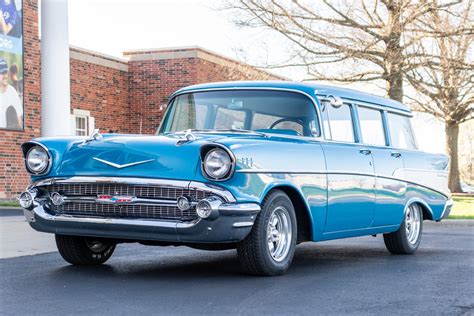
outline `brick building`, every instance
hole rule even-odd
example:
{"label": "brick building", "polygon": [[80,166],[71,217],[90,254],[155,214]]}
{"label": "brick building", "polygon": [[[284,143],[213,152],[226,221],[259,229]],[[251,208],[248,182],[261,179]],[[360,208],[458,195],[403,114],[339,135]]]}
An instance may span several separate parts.
{"label": "brick building", "polygon": [[[268,80],[281,78],[198,47],[187,47],[183,48],[142,50],[124,52],[124,59],[116,58],[72,46],[70,53],[71,114],[68,118],[58,117],[57,120],[70,119],[72,128],[71,134],[87,135],[94,127],[106,132],[131,133],[153,133],[160,122],[163,114],[163,106],[167,103],[169,95],[180,87],[198,83],[229,80]],[[38,4],[36,0],[23,2],[24,84],[24,131],[0,130],[0,200],[12,200],[28,185],[29,178],[24,169],[20,145],[24,142],[41,135],[40,42],[38,35]]]}

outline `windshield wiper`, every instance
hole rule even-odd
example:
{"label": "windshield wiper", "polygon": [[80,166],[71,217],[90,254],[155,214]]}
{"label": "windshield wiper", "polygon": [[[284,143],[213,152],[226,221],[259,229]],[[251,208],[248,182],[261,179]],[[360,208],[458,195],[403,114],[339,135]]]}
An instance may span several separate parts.
{"label": "windshield wiper", "polygon": [[251,130],[241,129],[220,129],[216,131],[223,132],[228,132],[245,133],[249,133],[258,135],[266,137],[268,136],[265,133]]}

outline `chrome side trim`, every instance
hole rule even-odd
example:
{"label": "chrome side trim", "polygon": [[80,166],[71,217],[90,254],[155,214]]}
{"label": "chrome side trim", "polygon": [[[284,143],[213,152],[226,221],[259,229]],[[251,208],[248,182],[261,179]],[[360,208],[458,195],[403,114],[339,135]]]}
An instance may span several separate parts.
{"label": "chrome side trim", "polygon": [[280,170],[260,169],[241,169],[236,171],[237,173],[260,174],[321,174],[319,175],[326,174],[352,175],[361,176],[367,176],[371,177],[387,179],[392,180],[403,182],[426,188],[436,192],[448,198],[449,196],[448,192],[443,192],[436,188],[417,182],[401,178],[393,177],[382,175],[369,173],[365,173],[349,171],[315,171],[293,170],[288,170],[284,171]]}
{"label": "chrome side trim", "polygon": [[221,187],[216,185],[193,181],[158,179],[139,178],[117,177],[91,177],[75,176],[77,177],[63,178],[50,178],[37,181],[30,184],[28,188],[31,189],[37,186],[51,185],[55,183],[111,183],[135,185],[145,185],[168,186],[178,188],[201,190],[210,192],[222,198],[229,203],[235,203],[236,200],[232,193]]}

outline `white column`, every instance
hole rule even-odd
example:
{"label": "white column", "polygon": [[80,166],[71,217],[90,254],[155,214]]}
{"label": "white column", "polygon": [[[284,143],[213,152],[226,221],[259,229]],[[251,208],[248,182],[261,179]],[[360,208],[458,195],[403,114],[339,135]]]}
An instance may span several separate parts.
{"label": "white column", "polygon": [[68,29],[68,9],[67,0],[41,0],[41,86],[42,120],[42,132],[43,136],[58,136],[71,135],[70,104],[70,75]]}

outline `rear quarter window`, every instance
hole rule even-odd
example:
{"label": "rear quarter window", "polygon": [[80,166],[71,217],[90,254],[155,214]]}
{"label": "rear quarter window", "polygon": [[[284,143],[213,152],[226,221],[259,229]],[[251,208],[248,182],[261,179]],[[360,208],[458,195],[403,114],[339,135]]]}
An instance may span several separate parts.
{"label": "rear quarter window", "polygon": [[389,127],[391,142],[391,146],[396,148],[407,149],[417,149],[416,141],[413,132],[411,122],[409,117],[392,113],[388,113],[388,119]]}

